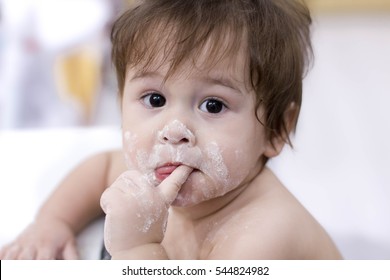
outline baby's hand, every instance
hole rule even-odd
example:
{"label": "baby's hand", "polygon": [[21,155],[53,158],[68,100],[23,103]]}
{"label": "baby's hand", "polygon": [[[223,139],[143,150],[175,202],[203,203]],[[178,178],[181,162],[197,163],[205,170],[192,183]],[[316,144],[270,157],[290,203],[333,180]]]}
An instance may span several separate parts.
{"label": "baby's hand", "polygon": [[29,226],[18,236],[16,240],[7,245],[0,250],[0,259],[4,260],[7,259],[78,259],[78,256],[75,243],[75,238],[74,234],[66,224],[60,221],[54,220],[42,220],[35,222]]}
{"label": "baby's hand", "polygon": [[139,246],[154,243],[161,243],[164,237],[165,230],[168,214],[168,209],[170,205],[175,199],[181,187],[191,173],[192,169],[182,165],[177,168],[157,187],[151,186],[149,182],[138,171],[128,171],[122,174],[103,194],[101,200],[101,206],[106,214],[105,231],[104,235],[106,248],[111,255],[122,251],[126,251]]}

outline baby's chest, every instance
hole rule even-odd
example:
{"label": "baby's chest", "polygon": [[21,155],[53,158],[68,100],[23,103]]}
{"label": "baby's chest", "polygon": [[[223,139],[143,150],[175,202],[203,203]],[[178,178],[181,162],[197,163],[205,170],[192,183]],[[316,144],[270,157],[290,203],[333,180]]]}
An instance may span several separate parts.
{"label": "baby's chest", "polygon": [[193,260],[200,259],[206,259],[213,247],[213,238],[210,238],[207,232],[200,234],[200,233],[190,229],[177,229],[173,232],[168,230],[163,241],[163,245],[165,248],[170,259],[189,259]]}

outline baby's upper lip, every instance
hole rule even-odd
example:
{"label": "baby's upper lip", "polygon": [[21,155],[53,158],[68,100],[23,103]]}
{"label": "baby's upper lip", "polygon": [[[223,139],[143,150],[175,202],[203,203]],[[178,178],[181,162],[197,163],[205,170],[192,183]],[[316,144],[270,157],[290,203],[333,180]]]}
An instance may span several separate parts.
{"label": "baby's upper lip", "polygon": [[181,162],[169,162],[160,165],[155,168],[155,171],[161,174],[168,174],[172,173],[175,169],[181,165],[184,165],[193,168],[194,170],[198,168],[193,167],[192,165]]}
{"label": "baby's upper lip", "polygon": [[179,167],[177,166],[183,165],[183,163],[177,162],[167,162],[169,163],[165,163],[158,166],[157,169],[160,168],[170,167],[174,166]]}
{"label": "baby's upper lip", "polygon": [[181,163],[166,163],[162,165],[161,165],[156,168],[156,171],[161,174],[166,174],[171,173],[179,166],[183,164]]}

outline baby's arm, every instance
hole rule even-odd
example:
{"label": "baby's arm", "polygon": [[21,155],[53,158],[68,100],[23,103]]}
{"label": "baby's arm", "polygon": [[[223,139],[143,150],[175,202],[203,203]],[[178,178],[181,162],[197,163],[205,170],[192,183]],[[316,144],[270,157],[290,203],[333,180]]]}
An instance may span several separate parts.
{"label": "baby's arm", "polygon": [[144,176],[136,171],[128,171],[124,173],[115,181],[113,185],[104,192],[101,199],[101,205],[106,214],[105,231],[104,237],[106,247],[113,259],[168,259],[165,249],[161,244],[164,237],[168,213],[168,209],[170,205],[175,199],[181,187],[187,179],[192,169],[186,166],[179,166],[172,174],[156,187],[152,186]]}
{"label": "baby's arm", "polygon": [[102,193],[109,184],[107,179],[112,163],[114,152],[106,152],[90,157],[79,165],[67,176],[44,204],[39,211],[34,222],[23,231],[15,240],[0,250],[0,259],[73,259],[78,258],[75,242],[75,237],[78,232],[92,220],[102,214],[99,202]]}

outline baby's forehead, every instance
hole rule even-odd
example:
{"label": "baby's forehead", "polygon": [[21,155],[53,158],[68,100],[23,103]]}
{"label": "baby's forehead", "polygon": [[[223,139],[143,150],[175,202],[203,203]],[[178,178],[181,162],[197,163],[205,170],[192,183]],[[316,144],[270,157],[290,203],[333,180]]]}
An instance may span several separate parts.
{"label": "baby's forehead", "polygon": [[[225,36],[223,42],[215,39],[212,36],[201,45],[194,48],[188,48],[182,49],[177,42],[167,40],[167,34],[161,34],[149,37],[147,44],[154,46],[148,51],[143,51],[142,58],[135,63],[130,60],[127,65],[127,72],[130,71],[133,75],[140,76],[146,73],[164,73],[165,79],[177,77],[209,76],[217,79],[232,78],[244,82],[248,79],[249,67],[246,45],[242,41],[238,44],[230,42],[229,36]],[[140,54],[136,56],[140,59]],[[235,39],[231,38],[232,42]]]}

